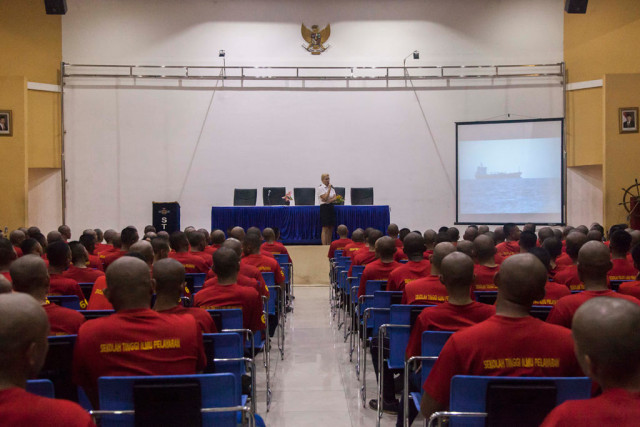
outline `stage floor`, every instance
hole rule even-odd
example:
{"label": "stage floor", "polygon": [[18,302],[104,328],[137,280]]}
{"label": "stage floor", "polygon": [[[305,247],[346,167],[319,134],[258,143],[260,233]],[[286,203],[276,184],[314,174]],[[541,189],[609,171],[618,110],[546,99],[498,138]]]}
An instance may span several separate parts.
{"label": "stage floor", "polygon": [[292,259],[294,267],[294,286],[305,285],[329,285],[329,262],[327,255],[329,249],[328,245],[295,245],[286,247]]}

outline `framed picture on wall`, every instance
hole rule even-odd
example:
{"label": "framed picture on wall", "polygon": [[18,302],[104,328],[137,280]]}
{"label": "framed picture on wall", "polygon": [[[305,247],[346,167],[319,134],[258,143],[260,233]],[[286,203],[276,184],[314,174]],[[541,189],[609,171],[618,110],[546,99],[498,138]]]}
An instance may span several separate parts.
{"label": "framed picture on wall", "polygon": [[0,110],[0,136],[12,136],[12,110]]}
{"label": "framed picture on wall", "polygon": [[625,108],[619,108],[619,131],[621,134],[626,133],[638,133],[638,107],[629,107]]}

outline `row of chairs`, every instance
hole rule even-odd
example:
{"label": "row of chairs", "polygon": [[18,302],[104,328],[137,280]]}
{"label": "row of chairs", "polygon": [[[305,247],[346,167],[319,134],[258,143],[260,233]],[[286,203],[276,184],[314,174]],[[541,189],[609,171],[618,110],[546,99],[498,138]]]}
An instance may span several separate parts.
{"label": "row of chairs", "polygon": [[[263,206],[282,205],[290,204],[284,198],[286,194],[286,187],[263,187]],[[365,187],[363,188],[350,188],[351,205],[374,205],[373,191],[373,187]],[[255,206],[257,201],[257,189],[234,189],[234,206]],[[311,187],[307,188],[294,188],[293,193],[293,198],[295,205],[316,205],[316,189]],[[334,187],[336,194],[345,198],[346,192],[346,187]]]}
{"label": "row of chairs", "polygon": [[[352,277],[347,277],[351,259],[342,256],[341,251],[336,251],[336,256],[331,261],[330,277],[331,281],[330,301],[333,319],[337,316],[338,328],[344,327],[344,338],[351,337],[348,349],[351,362],[354,349],[358,352],[355,366],[356,376],[360,381],[360,367],[362,366],[361,400],[364,408],[367,399],[366,368],[367,346],[371,345],[372,337],[378,337],[378,373],[382,372],[383,364],[394,373],[404,373],[404,426],[409,426],[409,406],[413,405],[419,410],[422,391],[409,394],[409,379],[414,371],[421,367],[421,384],[425,381],[442,348],[450,336],[450,332],[424,332],[422,339],[422,355],[405,360],[405,352],[413,324],[425,306],[399,304],[403,293],[385,291],[386,281],[367,281],[365,295],[355,300],[363,267],[352,266]],[[534,420],[531,425],[537,425],[552,408],[565,400],[589,398],[591,381],[587,378],[516,378],[463,376],[453,378],[450,412],[434,414],[429,423],[449,417],[461,417],[450,421],[450,425],[510,425],[524,425],[522,420]],[[499,402],[507,402],[500,393],[515,396],[521,401],[537,401],[525,410],[514,413],[508,411],[508,406]],[[382,414],[384,382],[379,380],[377,391],[378,406],[377,423],[379,427]],[[493,292],[476,292],[476,300],[493,304],[497,295]],[[532,315],[545,320],[551,306],[532,307]],[[551,396],[546,405],[540,405],[540,396]],[[386,345],[388,339],[389,356],[385,359],[383,349]]]}

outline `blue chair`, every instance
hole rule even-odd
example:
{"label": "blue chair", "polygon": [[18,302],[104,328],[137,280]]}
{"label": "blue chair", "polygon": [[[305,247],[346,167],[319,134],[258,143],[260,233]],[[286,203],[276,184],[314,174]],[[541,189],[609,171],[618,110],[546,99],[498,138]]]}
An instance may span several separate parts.
{"label": "blue chair", "polygon": [[206,279],[206,273],[188,273],[184,275],[187,288],[189,289],[192,295],[196,293],[201,290],[203,286]]}
{"label": "blue chair", "polygon": [[274,273],[272,272],[263,272],[261,273],[265,282],[267,286],[274,286],[276,285]]}
{"label": "blue chair", "polygon": [[115,311],[113,310],[79,310],[80,313],[84,316],[86,320],[90,320],[94,319],[108,316],[115,313]]}
{"label": "blue chair", "polygon": [[36,380],[28,380],[26,386],[26,391],[33,394],[43,397],[50,398],[55,398],[55,394],[54,387],[52,381],[45,379],[40,379]]}
{"label": "blue chair", "polygon": [[474,294],[477,302],[483,303],[485,304],[492,305],[496,302],[497,296],[497,291],[474,291]]}
{"label": "blue chair", "polygon": [[86,300],[89,301],[94,284],[95,283],[78,283],[81,289]]}
{"label": "blue chair", "polygon": [[59,398],[78,402],[78,388],[72,381],[72,371],[73,353],[77,335],[62,335],[60,336],[49,336],[48,341],[49,347],[44,364],[38,376],[38,379],[46,379],[52,381],[55,391],[55,395]]}
{"label": "blue chair", "polygon": [[440,353],[447,341],[454,332],[442,331],[426,331],[422,333],[421,356],[412,356],[405,362],[404,381],[404,410],[403,414],[405,418],[405,425],[408,425],[409,409],[409,398],[411,398],[418,411],[420,410],[420,404],[422,396],[422,389],[418,392],[413,392],[409,393],[409,372],[414,362],[421,361],[421,379],[420,384],[424,384]]}
{"label": "blue chair", "polygon": [[539,319],[545,322],[550,312],[553,308],[553,306],[532,306],[530,310],[530,314],[534,317]]}
{"label": "blue chair", "polygon": [[343,254],[343,250],[336,250],[334,253],[334,257],[341,257]]}
{"label": "blue chair", "polygon": [[[102,426],[133,426],[136,422],[136,418],[141,415],[138,408],[150,404],[148,396],[163,395],[163,389],[168,391],[179,390],[186,386],[183,390],[188,390],[195,384],[197,388],[197,393],[186,393],[174,392],[169,395],[174,398],[162,399],[157,410],[162,410],[162,416],[186,420],[185,407],[190,406],[194,403],[187,400],[198,394],[202,395],[199,407],[202,414],[202,425],[231,426],[235,427],[237,420],[236,412],[241,411],[252,417],[250,408],[241,405],[241,397],[234,374],[229,373],[215,374],[162,376],[102,377],[98,379],[98,383],[101,411],[89,411],[93,415],[98,415],[102,417]],[[156,388],[150,393],[142,393],[145,386]],[[218,412],[225,408],[227,412]]]}
{"label": "blue chair", "polygon": [[[492,412],[487,403],[492,391],[491,386],[507,386],[506,393],[514,394],[519,390],[525,390],[529,388],[534,388],[541,385],[545,387],[551,386],[556,392],[555,407],[567,400],[586,399],[590,398],[591,390],[591,380],[586,377],[506,377],[484,376],[453,376],[451,383],[450,402],[449,411],[434,413],[429,420],[429,425],[445,417],[450,417],[450,426],[485,426],[485,422],[496,416],[509,416],[499,411]],[[532,417],[518,404],[518,415],[528,417],[520,422],[514,420],[508,423],[511,425],[519,425],[524,421],[531,421]],[[543,418],[546,414],[534,414]],[[544,393],[549,394],[545,389]]]}
{"label": "blue chair", "polygon": [[284,296],[280,287],[276,286],[268,287],[270,293],[267,308],[267,313],[271,316],[275,315],[279,318],[277,336],[277,342],[282,361],[284,357],[284,311],[285,303],[283,299]]}
{"label": "blue chair", "polygon": [[80,302],[78,296],[74,295],[51,295],[47,297],[50,303],[54,303],[63,307],[75,310],[81,310]]}

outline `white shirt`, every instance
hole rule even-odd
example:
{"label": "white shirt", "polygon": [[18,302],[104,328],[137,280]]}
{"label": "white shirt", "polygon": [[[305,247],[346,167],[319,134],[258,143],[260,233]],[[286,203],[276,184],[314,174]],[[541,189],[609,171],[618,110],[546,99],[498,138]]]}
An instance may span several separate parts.
{"label": "white shirt", "polygon": [[[320,205],[321,204],[326,204],[329,202],[321,200],[320,196],[326,194],[328,187],[327,185],[321,184],[316,190],[316,197]],[[329,198],[335,197],[336,195],[335,189],[332,186]]]}

